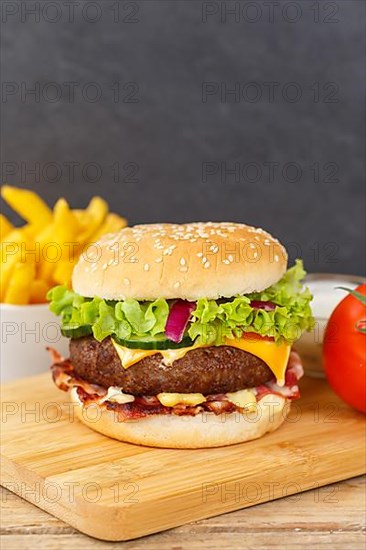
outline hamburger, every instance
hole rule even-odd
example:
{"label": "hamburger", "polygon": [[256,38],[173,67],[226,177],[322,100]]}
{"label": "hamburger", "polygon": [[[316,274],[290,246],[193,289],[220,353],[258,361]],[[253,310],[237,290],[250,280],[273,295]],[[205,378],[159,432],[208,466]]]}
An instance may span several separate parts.
{"label": "hamburger", "polygon": [[215,447],[252,440],[276,429],[284,422],[292,400],[299,397],[298,381],[303,373],[299,356],[290,348],[304,330],[311,330],[314,323],[310,308],[311,294],[301,283],[305,273],[300,259],[287,271],[287,252],[280,242],[264,230],[243,224],[210,222],[182,224],[150,224],[127,227],[116,233],[106,235],[82,254],[72,276],[72,290],[60,285],[49,292],[50,309],[61,318],[61,332],[70,339],[70,356],[65,359],[52,349],[53,363],[51,367],[54,381],[61,390],[68,391],[78,418],[92,429],[121,441],[157,447],[186,448]]}

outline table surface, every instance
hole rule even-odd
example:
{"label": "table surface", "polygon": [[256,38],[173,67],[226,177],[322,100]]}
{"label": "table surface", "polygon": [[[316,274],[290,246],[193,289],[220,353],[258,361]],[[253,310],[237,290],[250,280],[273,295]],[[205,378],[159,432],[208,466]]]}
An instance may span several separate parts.
{"label": "table surface", "polygon": [[365,476],[358,477],[281,499],[183,526],[167,531],[132,541],[117,543],[103,542],[83,535],[68,525],[1,487],[1,518],[2,550],[36,549],[59,550],[74,548],[85,550],[123,548],[127,550],[202,550],[207,548],[225,550],[269,550],[301,550],[306,547],[310,549],[355,550],[364,550],[366,545],[365,534],[365,509],[366,503]]}

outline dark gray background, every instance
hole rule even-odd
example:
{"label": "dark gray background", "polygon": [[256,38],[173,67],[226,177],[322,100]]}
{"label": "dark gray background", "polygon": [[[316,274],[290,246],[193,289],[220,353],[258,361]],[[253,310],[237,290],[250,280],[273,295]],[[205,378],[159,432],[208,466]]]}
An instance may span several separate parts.
{"label": "dark gray background", "polygon": [[[51,205],[62,194],[75,207],[84,207],[92,194],[99,194],[108,199],[112,209],[126,216],[131,223],[162,221],[225,220],[241,221],[267,228],[289,246],[291,256],[302,253],[309,271],[364,273],[365,196],[364,189],[365,3],[359,0],[275,2],[273,19],[265,1],[248,2],[150,1],[120,2],[118,15],[115,2],[107,0],[74,5],[74,22],[64,2],[39,2],[40,8],[34,16],[26,13],[36,2],[2,2],[2,181],[38,190]],[[221,170],[221,162],[229,168],[236,162],[245,173],[238,178]],[[241,97],[221,96],[216,90],[233,88],[240,85]],[[38,87],[38,96],[24,95],[24,88]],[[204,83],[210,82],[214,93],[204,97]],[[269,99],[268,82],[276,83],[274,98]],[[203,177],[205,162],[217,173]],[[277,163],[274,178],[270,179],[268,163]],[[66,163],[77,163],[73,179]],[[24,173],[39,163],[39,174]],[[69,82],[75,82],[75,97],[71,97]],[[102,96],[93,102],[93,94],[98,87]],[[61,90],[61,97],[53,102],[56,92]],[[89,163],[97,163],[99,175]],[[237,15],[226,13],[234,7]]]}

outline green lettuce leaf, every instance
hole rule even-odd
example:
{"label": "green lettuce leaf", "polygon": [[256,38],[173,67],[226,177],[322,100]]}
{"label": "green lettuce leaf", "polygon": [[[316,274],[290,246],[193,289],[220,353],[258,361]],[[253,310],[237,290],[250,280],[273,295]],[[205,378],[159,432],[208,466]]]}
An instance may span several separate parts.
{"label": "green lettuce leaf", "polygon": [[[311,330],[314,325],[310,304],[312,297],[310,291],[302,286],[301,281],[306,274],[301,260],[296,260],[295,265],[288,270],[279,282],[261,292],[252,293],[245,296],[239,296],[230,301],[225,302],[203,299],[198,300],[196,310],[192,313],[194,320],[188,329],[188,333],[192,339],[197,337],[199,342],[206,344],[219,344],[224,342],[226,338],[240,338],[244,332],[253,332],[262,336],[272,337],[279,343],[286,341],[291,343],[297,340],[304,330]],[[250,306],[251,300],[269,301],[277,305],[274,310],[255,309]]]}
{"label": "green lettuce leaf", "polygon": [[[191,339],[199,343],[209,345],[220,345],[228,338],[240,338],[245,332],[252,332],[264,336],[273,337],[276,342],[292,342],[298,339],[304,330],[311,330],[314,325],[310,304],[312,297],[309,290],[301,285],[301,281],[306,274],[301,260],[297,260],[294,266],[287,271],[280,281],[263,291],[243,296],[237,296],[229,300],[210,300],[203,298],[198,300],[187,328],[187,332]],[[48,293],[50,308],[56,315],[61,315],[62,326],[76,328],[87,325],[91,327],[94,337],[100,341],[109,336],[116,336],[122,339],[133,337],[163,336],[169,313],[169,303],[162,297],[152,302],[141,302],[131,299],[123,301],[107,301],[97,297],[85,298],[62,286],[57,286]],[[272,310],[256,309],[251,307],[251,300],[271,301],[277,306]]]}
{"label": "green lettuce leaf", "polygon": [[101,341],[111,334],[116,334],[117,328],[116,323],[117,323],[115,315],[114,307],[109,305],[103,300],[99,304],[99,314],[96,322],[92,326],[93,334],[95,338],[99,341]]}
{"label": "green lettuce leaf", "polygon": [[77,328],[81,326],[91,326],[94,337],[100,342],[108,336],[114,335],[122,339],[128,339],[132,336],[136,337],[153,336],[164,333],[165,327],[169,313],[169,305],[167,301],[161,298],[151,302],[140,302],[131,299],[119,302],[107,301],[97,297],[92,298],[84,298],[63,286],[57,286],[50,290],[47,297],[50,302],[50,310],[61,317],[63,328]]}

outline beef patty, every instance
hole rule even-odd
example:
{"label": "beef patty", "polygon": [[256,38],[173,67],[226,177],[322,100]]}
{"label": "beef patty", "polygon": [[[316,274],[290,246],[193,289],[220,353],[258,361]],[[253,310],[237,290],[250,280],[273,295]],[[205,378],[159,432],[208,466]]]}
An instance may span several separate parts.
{"label": "beef patty", "polygon": [[91,336],[70,340],[70,358],[76,374],[87,381],[106,387],[113,386],[122,387],[124,392],[136,395],[155,395],[161,392],[194,393],[213,394],[231,392],[260,385],[273,378],[273,373],[263,361],[257,357],[240,349],[228,346],[215,346],[190,350],[184,357],[173,362],[171,366],[165,366],[162,362],[162,357],[160,353],[144,358],[127,369],[123,368],[121,362],[110,338],[99,342]]}

